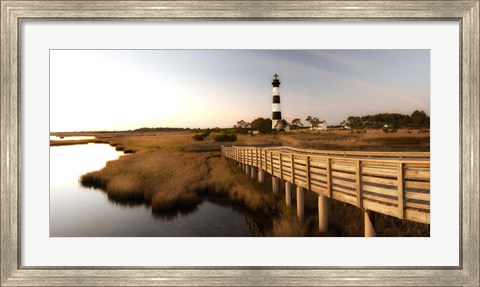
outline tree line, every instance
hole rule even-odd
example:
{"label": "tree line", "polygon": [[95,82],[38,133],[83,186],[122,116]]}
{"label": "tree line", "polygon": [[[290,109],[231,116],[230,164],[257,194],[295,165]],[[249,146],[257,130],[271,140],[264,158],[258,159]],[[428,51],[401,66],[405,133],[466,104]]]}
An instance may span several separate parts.
{"label": "tree line", "polygon": [[[397,113],[383,113],[371,115],[359,116],[350,116],[345,120],[341,121],[339,126],[330,126],[333,127],[343,127],[347,126],[353,129],[382,129],[386,125],[390,128],[396,129],[401,128],[409,128],[422,129],[430,127],[430,118],[423,110],[421,111],[416,110],[410,115],[404,115]],[[272,129],[272,120],[269,118],[265,118],[259,117],[250,122],[243,120],[238,121],[232,128],[238,133],[246,133],[251,130],[259,131],[259,133],[270,133],[276,131]],[[282,121],[282,127],[288,127],[292,130],[306,128],[300,118],[294,118],[290,124],[284,118]],[[323,122],[317,117],[307,116],[305,120],[312,127],[316,127]]]}
{"label": "tree line", "polygon": [[[247,122],[243,120],[238,121],[233,127],[237,132],[242,133],[246,133],[250,130],[255,130],[260,132],[258,133],[271,133],[277,130],[272,129],[272,120],[269,118],[264,118],[260,117],[255,119],[251,122]],[[295,118],[289,123],[284,119],[280,120],[283,127],[288,127],[292,130],[304,128],[305,127],[300,118]],[[311,126],[315,127],[319,125],[322,121],[316,117],[308,116],[305,121],[309,122]]]}
{"label": "tree line", "polygon": [[373,115],[359,116],[350,116],[345,120],[340,123],[341,126],[348,126],[353,129],[378,129],[382,128],[386,125],[390,128],[398,129],[399,128],[412,128],[416,129],[423,128],[430,128],[430,118],[423,110],[421,111],[416,110],[410,115],[404,115],[396,113],[382,113]]}

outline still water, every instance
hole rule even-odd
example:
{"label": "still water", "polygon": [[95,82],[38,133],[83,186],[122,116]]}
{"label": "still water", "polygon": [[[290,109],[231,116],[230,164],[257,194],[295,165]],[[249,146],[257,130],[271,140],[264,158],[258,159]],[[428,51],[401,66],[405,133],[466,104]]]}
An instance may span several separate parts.
{"label": "still water", "polygon": [[123,154],[106,144],[85,144],[83,145],[60,146],[50,147],[50,237],[78,237],[109,236],[122,237],[151,236],[170,236],[174,237],[185,236],[216,236],[220,237],[233,236],[252,236],[255,229],[252,225],[252,220],[241,212],[229,207],[227,203],[205,199],[195,209],[175,214],[153,214],[149,206],[138,203],[120,203],[110,200],[104,191],[82,187],[79,181],[81,175],[90,171],[101,169],[107,161],[116,159]]}
{"label": "still water", "polygon": [[80,140],[84,140],[95,139],[95,137],[93,136],[70,136],[62,137],[54,136],[50,136],[50,140],[59,141],[63,141]]}

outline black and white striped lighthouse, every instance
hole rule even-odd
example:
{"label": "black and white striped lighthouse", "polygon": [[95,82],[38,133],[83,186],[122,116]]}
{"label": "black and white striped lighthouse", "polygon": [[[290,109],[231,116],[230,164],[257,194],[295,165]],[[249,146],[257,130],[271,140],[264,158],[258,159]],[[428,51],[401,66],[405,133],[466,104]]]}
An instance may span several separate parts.
{"label": "black and white striped lighthouse", "polygon": [[272,129],[276,129],[278,130],[282,129],[282,122],[281,124],[282,118],[281,114],[280,101],[280,96],[279,89],[280,83],[279,78],[277,74],[276,73],[273,77],[272,85],[273,87],[273,91],[272,118]]}

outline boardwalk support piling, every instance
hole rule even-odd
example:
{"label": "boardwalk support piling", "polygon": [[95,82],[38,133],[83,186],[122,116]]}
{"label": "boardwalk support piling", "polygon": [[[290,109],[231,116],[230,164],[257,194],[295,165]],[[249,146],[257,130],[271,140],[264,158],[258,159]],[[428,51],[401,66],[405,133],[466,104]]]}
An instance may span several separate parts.
{"label": "boardwalk support piling", "polygon": [[259,169],[258,172],[258,182],[260,183],[264,183],[265,181],[265,171],[261,169]]}
{"label": "boardwalk support piling", "polygon": [[278,193],[280,188],[280,179],[274,176],[272,176],[272,187],[273,193]]}
{"label": "boardwalk support piling", "polygon": [[245,165],[245,173],[248,175],[250,175],[250,166],[246,164]]}
{"label": "boardwalk support piling", "polygon": [[365,210],[364,213],[364,221],[365,237],[376,237],[375,224],[375,214],[373,211]]}
{"label": "boardwalk support piling", "polygon": [[257,175],[257,168],[253,166],[251,168],[251,178],[255,180]]}
{"label": "boardwalk support piling", "polygon": [[318,205],[319,225],[319,232],[322,233],[326,233],[328,228],[328,212],[327,214],[328,199],[327,197],[323,195],[319,195],[318,200]]}
{"label": "boardwalk support piling", "polygon": [[302,221],[304,218],[304,188],[298,186],[296,190],[297,209],[297,215],[299,220]]}
{"label": "boardwalk support piling", "polygon": [[286,206],[289,207],[291,206],[292,192],[292,185],[289,181],[285,182],[285,198]]}

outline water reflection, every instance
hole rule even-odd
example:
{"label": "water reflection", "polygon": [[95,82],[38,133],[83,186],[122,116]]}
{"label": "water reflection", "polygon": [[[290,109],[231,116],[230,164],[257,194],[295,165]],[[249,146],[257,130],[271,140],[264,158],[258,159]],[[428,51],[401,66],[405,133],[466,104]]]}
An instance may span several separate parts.
{"label": "water reflection", "polygon": [[105,144],[88,144],[86,145],[60,146],[50,148],[50,236],[69,237],[116,236],[243,236],[262,235],[263,225],[255,216],[240,208],[233,206],[227,201],[216,198],[205,198],[197,206],[170,213],[152,213],[150,206],[142,202],[118,201],[110,199],[105,192],[95,189],[83,187],[79,182],[79,177],[84,173],[102,168],[108,160],[113,160],[124,154]]}
{"label": "water reflection", "polygon": [[59,141],[63,141],[80,140],[84,140],[95,139],[95,137],[93,136],[64,136],[66,137],[60,136],[62,137],[56,136],[50,136],[50,140]]}

